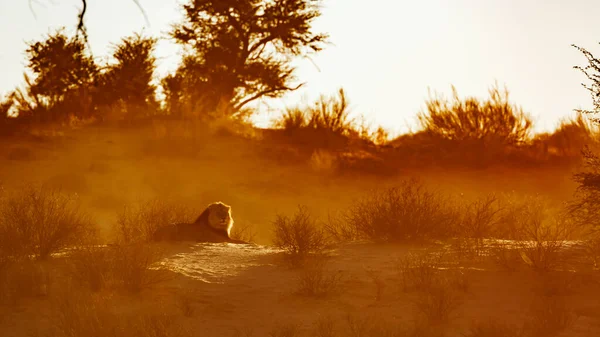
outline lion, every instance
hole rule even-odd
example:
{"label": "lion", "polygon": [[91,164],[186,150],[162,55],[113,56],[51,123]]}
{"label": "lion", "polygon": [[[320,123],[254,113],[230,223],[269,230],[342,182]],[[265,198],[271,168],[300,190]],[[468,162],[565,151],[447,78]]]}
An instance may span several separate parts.
{"label": "lion", "polygon": [[216,202],[208,205],[208,206],[193,223],[177,223],[165,225],[160,227],[153,233],[153,241],[184,241],[211,242],[215,243],[220,242],[243,244],[248,244],[245,241],[233,239],[229,236],[234,222],[231,213],[231,206],[225,204],[221,202]]}

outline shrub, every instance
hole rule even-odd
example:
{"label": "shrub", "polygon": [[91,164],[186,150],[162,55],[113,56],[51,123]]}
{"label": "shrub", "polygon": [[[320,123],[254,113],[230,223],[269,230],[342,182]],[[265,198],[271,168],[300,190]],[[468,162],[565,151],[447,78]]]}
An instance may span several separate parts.
{"label": "shrub", "polygon": [[38,261],[25,260],[15,262],[11,262],[0,269],[0,304],[16,305],[22,299],[48,295],[48,291],[52,278],[50,273]]}
{"label": "shrub", "polygon": [[409,253],[409,254],[397,260],[397,264],[396,265],[400,274],[402,285],[402,287],[405,291],[410,290],[424,291],[431,288],[440,282],[440,273],[439,268],[441,264],[439,256],[423,253],[419,254],[413,253]]}
{"label": "shrub", "polygon": [[116,263],[115,256],[113,249],[108,247],[93,245],[83,245],[76,248],[69,256],[70,269],[70,277],[75,281],[94,292],[102,290],[113,280],[112,273]]}
{"label": "shrub", "polygon": [[176,323],[175,316],[166,314],[148,314],[132,316],[114,313],[111,309],[107,299],[99,296],[70,290],[63,295],[52,300],[52,320],[54,324],[52,331],[38,332],[39,336],[75,337],[80,336],[100,337],[109,336],[147,336],[164,337],[189,336],[193,335],[187,329]]}
{"label": "shrub", "polygon": [[80,211],[76,198],[60,193],[56,190],[43,188],[27,187],[21,191],[8,194],[0,198],[0,236],[2,243],[0,250],[0,254],[14,258],[32,256],[39,259],[45,259],[50,255],[89,236],[94,231],[89,216]]}
{"label": "shrub", "polygon": [[597,135],[598,128],[592,124],[589,120],[585,119],[581,113],[578,113],[576,117],[562,120],[556,130],[547,136],[545,140],[547,151],[551,150],[556,152],[557,155],[563,158],[573,158],[581,156],[581,151],[589,144],[594,142],[594,135]]}
{"label": "shrub", "polygon": [[478,322],[472,325],[467,333],[463,335],[466,337],[520,337],[524,335],[522,329],[505,323],[494,320],[486,320],[488,321]]}
{"label": "shrub", "polygon": [[414,302],[415,308],[419,312],[429,325],[437,326],[442,325],[450,321],[453,316],[462,303],[459,293],[447,282],[440,282],[419,293],[419,295]]}
{"label": "shrub", "polygon": [[600,269],[600,236],[598,233],[594,233],[589,239],[584,242],[584,247],[586,256],[592,263],[594,269]]}
{"label": "shrub", "polygon": [[81,246],[74,250],[69,258],[70,268],[70,275],[73,280],[94,292],[97,292],[105,288],[120,288],[132,293],[138,293],[147,288],[167,280],[168,276],[167,271],[157,264],[162,256],[162,252],[158,247],[141,242],[104,246]]}
{"label": "shrub", "polygon": [[129,243],[139,241],[149,241],[157,228],[163,225],[180,222],[189,222],[193,217],[191,210],[181,204],[164,202],[158,199],[153,199],[148,201],[124,208],[117,216],[117,240],[120,242]]}
{"label": "shrub", "polygon": [[508,98],[508,91],[501,92],[496,85],[489,90],[490,98],[484,102],[472,97],[461,100],[455,88],[452,87],[454,101],[450,102],[442,97],[431,98],[426,102],[427,112],[418,113],[418,120],[424,130],[439,138],[463,143],[480,144],[488,146],[508,146],[519,145],[528,139],[532,126],[532,120],[519,108],[510,104]]}
{"label": "shrub", "polygon": [[370,145],[376,144],[381,145],[388,141],[389,133],[382,127],[373,127],[365,122],[364,117],[357,119],[351,117],[348,99],[344,90],[340,88],[336,96],[322,96],[315,102],[305,107],[294,107],[286,110],[280,118],[274,121],[273,126],[283,130],[284,134],[296,143],[307,145],[314,148],[341,148],[347,146],[349,140],[357,140]]}
{"label": "shrub", "polygon": [[494,195],[488,195],[477,199],[470,203],[466,204],[461,213],[461,217],[458,230],[460,237],[471,238],[479,240],[493,236],[501,220],[502,212],[503,208],[499,205],[498,198]]}
{"label": "shrub", "polygon": [[600,221],[598,215],[600,212],[600,159],[597,154],[592,151],[588,146],[582,152],[584,162],[583,169],[573,175],[573,180],[578,184],[577,189],[573,200],[569,203],[568,208],[570,214],[578,224],[583,227],[600,228]]}
{"label": "shrub", "polygon": [[327,235],[329,239],[335,242],[345,242],[352,241],[356,240],[360,238],[360,234],[355,226],[348,222],[343,212],[336,214],[331,214],[328,216],[328,220],[324,225],[324,231]]}
{"label": "shrub", "polygon": [[296,108],[287,109],[279,119],[275,121],[274,126],[284,129],[287,132],[292,132],[299,129],[303,128],[307,126],[307,118],[303,110],[298,107],[294,107]]}
{"label": "shrub", "polygon": [[377,241],[392,241],[396,242],[409,241],[418,241],[431,239],[444,238],[451,236],[456,224],[457,217],[455,210],[448,205],[448,201],[437,194],[426,190],[418,180],[412,179],[402,183],[399,187],[393,187],[383,191],[373,193],[364,199],[356,201],[344,214],[344,220],[350,224],[360,236]]}
{"label": "shrub", "polygon": [[344,89],[339,89],[338,94],[338,98],[334,97],[325,97],[323,96],[315,103],[313,108],[309,109],[308,126],[317,129],[328,130],[334,133],[341,134],[347,134],[352,128],[353,121],[349,116],[349,104]]}
{"label": "shrub", "polygon": [[288,132],[305,128],[320,130],[326,130],[338,135],[348,135],[348,132],[353,129],[353,120],[350,118],[348,109],[349,105],[344,89],[339,89],[337,97],[333,96],[322,96],[310,106],[303,109],[299,107],[288,109],[279,119],[274,122],[274,126],[282,128]]}
{"label": "shrub", "polygon": [[525,327],[532,336],[555,336],[571,327],[575,320],[574,312],[569,308],[565,298],[562,296],[539,296],[534,299],[531,307]]}
{"label": "shrub", "polygon": [[525,262],[534,269],[540,271],[548,271],[558,266],[562,261],[562,251],[565,244],[565,240],[569,239],[574,229],[572,222],[563,216],[551,216],[547,213],[547,209],[538,199],[524,206],[517,221],[518,236],[521,240],[517,241],[517,246],[522,257]]}
{"label": "shrub", "polygon": [[278,248],[283,249],[288,253],[293,264],[297,265],[303,263],[305,258],[311,254],[322,252],[326,243],[324,231],[317,227],[316,221],[312,218],[305,206],[300,205],[292,218],[284,215],[277,215],[273,223],[274,229],[274,243]]}
{"label": "shrub", "polygon": [[327,273],[326,262],[323,257],[314,257],[304,264],[299,276],[297,293],[304,296],[322,298],[333,294],[338,291],[340,284],[342,273]]}
{"label": "shrub", "polygon": [[502,268],[511,271],[515,271],[519,265],[520,267],[523,261],[519,253],[518,249],[515,248],[514,245],[506,241],[496,241],[490,249],[490,254],[493,262]]}
{"label": "shrub", "polygon": [[153,285],[166,281],[169,278],[167,270],[155,265],[161,258],[161,252],[156,247],[142,243],[135,243],[131,244],[125,244],[116,246],[114,252],[117,263],[114,264],[113,272],[113,276],[116,282],[129,292],[136,293]]}
{"label": "shrub", "polygon": [[279,324],[274,327],[269,333],[269,337],[295,337],[300,335],[300,329],[299,325],[291,323],[287,323],[283,324]]}
{"label": "shrub", "polygon": [[375,301],[379,301],[382,300],[384,292],[386,285],[385,281],[381,275],[381,273],[376,271],[372,269],[367,269],[366,271],[368,276],[374,284],[376,291],[375,297]]}
{"label": "shrub", "polygon": [[313,336],[318,337],[335,337],[339,335],[336,332],[336,325],[333,317],[329,316],[322,316],[315,322],[315,326]]}
{"label": "shrub", "polygon": [[252,225],[248,223],[243,223],[241,224],[236,222],[231,231],[230,236],[232,239],[245,241],[246,242],[252,242],[256,240],[257,233]]}

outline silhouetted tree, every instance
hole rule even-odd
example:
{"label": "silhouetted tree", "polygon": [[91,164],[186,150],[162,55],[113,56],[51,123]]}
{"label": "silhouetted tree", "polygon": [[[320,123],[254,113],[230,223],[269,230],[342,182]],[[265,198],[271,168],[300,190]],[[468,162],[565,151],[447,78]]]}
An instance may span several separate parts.
{"label": "silhouetted tree", "polygon": [[204,110],[200,105],[206,81],[196,75],[201,71],[200,65],[196,61],[196,57],[187,56],[182,59],[181,64],[175,73],[167,75],[161,80],[161,84],[165,98],[165,107],[168,113],[179,118],[185,116],[190,117]]}
{"label": "silhouetted tree", "polygon": [[34,75],[33,80],[26,79],[28,86],[27,95],[21,93],[20,100],[33,99],[35,104],[28,104],[32,114],[40,120],[55,120],[64,118],[70,114],[77,115],[87,115],[90,111],[83,111],[90,106],[83,101],[87,98],[87,90],[98,72],[98,68],[91,57],[86,54],[84,42],[77,38],[70,38],[65,35],[62,28],[53,34],[49,34],[46,40],[29,43],[26,51],[29,69]]}
{"label": "silhouetted tree", "polygon": [[153,55],[157,40],[153,38],[145,37],[139,34],[123,38],[114,50],[113,57],[116,62],[107,66],[105,70],[98,78],[98,86],[95,98],[97,104],[110,106],[114,108],[120,106],[128,119],[154,114],[157,110],[158,106],[155,95],[156,86],[152,82],[156,65],[156,59]]}
{"label": "silhouetted tree", "polygon": [[578,185],[574,200],[570,204],[570,210],[575,219],[579,220],[579,223],[585,226],[591,226],[596,228],[600,228],[600,217],[597,216],[600,214],[600,159],[596,154],[586,147],[583,152],[584,165],[583,169],[573,175],[573,179]]}
{"label": "silhouetted tree", "polygon": [[[171,35],[176,42],[186,47],[187,53],[179,70],[162,82],[167,85],[166,92],[173,95],[175,87],[185,91],[180,95],[189,100],[186,104],[208,111],[219,111],[228,115],[234,115],[247,104],[262,97],[278,97],[287,92],[295,90],[301,86],[292,86],[294,68],[291,63],[291,59],[322,50],[328,38],[327,34],[313,32],[312,22],[321,15],[319,1],[309,0],[191,0],[182,5],[184,12],[184,21],[174,26]],[[170,105],[182,98],[166,97]]]}
{"label": "silhouetted tree", "polygon": [[[576,215],[582,223],[595,226],[600,228],[600,219],[598,216],[600,213],[600,158],[588,146],[583,152],[584,166],[584,170],[578,172],[573,175],[574,180],[578,183],[577,197],[571,206],[572,213]],[[593,106],[593,110],[576,109],[576,111],[587,114],[597,114],[600,110],[600,60],[594,57],[592,53],[585,49],[575,45],[571,45],[583,53],[587,59],[588,65],[584,67],[578,66],[573,67],[581,71],[592,82],[591,85],[582,84],[591,94]],[[596,117],[592,117],[593,122],[600,124],[600,119]]]}
{"label": "silhouetted tree", "polygon": [[[592,110],[577,109],[575,110],[582,113],[591,114],[595,114],[600,112],[600,60],[594,57],[592,53],[585,49],[575,45],[571,45],[582,52],[587,59],[588,65],[584,67],[578,66],[574,66],[574,68],[579,70],[592,82],[590,86],[582,82],[582,86],[590,92],[594,109]],[[592,118],[595,122],[600,123],[600,119],[596,118]]]}

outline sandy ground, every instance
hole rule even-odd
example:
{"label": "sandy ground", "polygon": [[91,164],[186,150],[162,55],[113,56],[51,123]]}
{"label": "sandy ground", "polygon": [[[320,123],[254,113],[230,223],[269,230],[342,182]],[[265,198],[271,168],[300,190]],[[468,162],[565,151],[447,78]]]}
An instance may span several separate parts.
{"label": "sandy ground", "polygon": [[[284,261],[283,253],[275,249],[259,245],[209,244],[185,244],[164,246],[165,257],[154,267],[168,268],[170,276],[165,281],[145,290],[139,295],[111,294],[111,310],[122,315],[138,315],[152,313],[169,313],[176,325],[191,330],[194,336],[242,336],[251,332],[251,336],[266,336],[279,326],[296,325],[303,336],[312,336],[319,321],[332,321],[339,336],[348,334],[348,316],[355,324],[376,325],[411,329],[419,317],[415,304],[421,294],[403,288],[398,269],[398,259],[425,249],[416,247],[383,245],[362,242],[340,246],[329,251],[330,257],[324,271],[326,278],[336,274],[339,280],[337,290],[323,296],[311,297],[298,292],[302,270],[289,267]],[[577,272],[555,272],[541,277],[526,269],[508,271],[488,262],[466,264],[456,268],[442,269],[442,273],[460,272],[468,286],[458,292],[459,304],[445,327],[448,336],[461,336],[474,322],[489,320],[519,325],[531,320],[529,316],[535,297],[546,289],[562,289],[561,294],[576,319],[560,336],[600,336],[600,276],[597,271]],[[47,317],[52,317],[47,298],[29,300],[11,312],[3,309],[0,330],[2,336],[26,336],[33,331],[49,331]],[[381,297],[377,298],[376,278],[381,285]],[[554,288],[546,284],[557,284]]]}

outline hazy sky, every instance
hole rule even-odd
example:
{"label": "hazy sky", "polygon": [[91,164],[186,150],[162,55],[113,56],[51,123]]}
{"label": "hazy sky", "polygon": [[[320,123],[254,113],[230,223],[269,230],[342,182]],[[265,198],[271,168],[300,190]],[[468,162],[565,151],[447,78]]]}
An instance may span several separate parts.
{"label": "hazy sky", "polygon": [[[573,115],[573,108],[590,108],[591,101],[588,92],[579,84],[586,79],[572,65],[586,65],[584,56],[569,44],[575,43],[600,56],[600,26],[597,22],[600,4],[597,0],[417,0],[326,0],[322,16],[314,27],[330,33],[332,45],[311,61],[301,61],[297,76],[308,84],[302,89],[277,102],[268,102],[271,109],[314,99],[320,94],[333,94],[340,86],[346,89],[354,113],[366,115],[369,120],[395,131],[405,131],[405,125],[414,123],[415,114],[423,107],[429,89],[449,95],[453,83],[461,96],[472,95],[484,98],[494,81],[507,86],[511,94],[511,100],[533,115],[540,129],[553,128],[560,118]],[[76,25],[80,0],[0,0],[0,94],[5,93],[23,81],[25,41],[39,39],[55,28],[66,25],[70,28]],[[146,25],[144,18],[132,0],[89,0],[87,24],[94,56],[102,59],[111,53],[110,44],[118,42],[122,36],[141,31],[152,35],[165,37],[170,24],[180,17],[179,4],[182,0],[139,0],[148,15],[150,26]],[[176,67],[179,50],[167,41],[161,41],[158,52],[160,75]]]}

